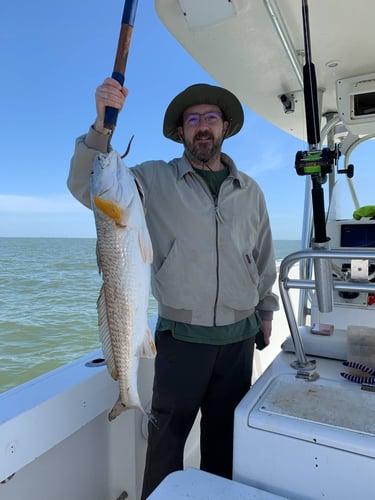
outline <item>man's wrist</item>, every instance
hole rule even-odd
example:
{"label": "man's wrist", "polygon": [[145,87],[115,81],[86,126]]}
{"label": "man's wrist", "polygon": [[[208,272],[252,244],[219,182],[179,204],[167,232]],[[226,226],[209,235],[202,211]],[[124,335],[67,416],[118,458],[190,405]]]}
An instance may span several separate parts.
{"label": "man's wrist", "polygon": [[93,125],[93,129],[97,132],[104,135],[108,135],[111,134],[111,130],[104,127],[102,121],[98,122],[98,120],[96,120]]}

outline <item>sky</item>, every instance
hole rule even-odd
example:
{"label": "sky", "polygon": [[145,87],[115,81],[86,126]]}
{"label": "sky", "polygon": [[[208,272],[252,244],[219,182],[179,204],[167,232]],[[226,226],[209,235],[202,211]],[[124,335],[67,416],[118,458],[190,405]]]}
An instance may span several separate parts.
{"label": "sky", "polygon": [[[1,109],[0,130],[1,143],[0,220],[0,237],[96,237],[92,212],[76,201],[65,186],[76,137],[86,132],[95,119],[95,88],[112,72],[123,7],[123,0],[66,0],[62,3],[44,0],[13,0],[0,5],[0,64],[2,75],[0,82]],[[120,117],[111,143],[119,152],[124,152],[131,136],[135,136],[131,150],[126,160],[128,166],[150,159],[169,160],[182,155],[182,147],[162,136],[162,123],[165,109],[173,97],[189,85],[200,82],[216,83],[191,57],[168,32],[155,13],[152,0],[139,0],[125,78],[130,93]],[[294,160],[296,152],[307,148],[306,143],[286,134],[245,108],[245,125],[238,135],[225,141],[223,151],[231,155],[238,167],[256,180],[265,194],[274,239],[299,239],[301,232],[305,181],[295,173]],[[361,204],[374,204],[368,179],[368,193],[364,192]],[[367,144],[359,161],[372,151]]]}

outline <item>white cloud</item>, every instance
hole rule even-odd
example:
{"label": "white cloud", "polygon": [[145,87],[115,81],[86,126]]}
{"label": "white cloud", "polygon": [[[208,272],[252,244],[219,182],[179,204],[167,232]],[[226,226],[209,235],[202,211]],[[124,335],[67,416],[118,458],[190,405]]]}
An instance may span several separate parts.
{"label": "white cloud", "polygon": [[27,196],[17,195],[8,195],[0,194],[0,212],[11,214],[32,213],[67,213],[87,211],[88,209],[82,205],[70,195],[61,195],[46,197]]}

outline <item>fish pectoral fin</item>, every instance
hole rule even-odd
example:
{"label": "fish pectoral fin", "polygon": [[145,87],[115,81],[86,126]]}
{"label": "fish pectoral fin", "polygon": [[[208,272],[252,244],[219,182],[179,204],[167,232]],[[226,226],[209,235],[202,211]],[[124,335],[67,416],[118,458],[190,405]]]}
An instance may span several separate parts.
{"label": "fish pectoral fin", "polygon": [[146,229],[142,229],[138,231],[138,241],[142,258],[144,262],[150,262],[150,264],[153,260],[153,252],[151,240],[147,230]]}
{"label": "fish pectoral fin", "polygon": [[126,226],[126,217],[124,216],[124,212],[122,207],[113,201],[97,196],[93,196],[93,200],[97,208],[110,218],[115,221],[118,225],[122,226]]}
{"label": "fish pectoral fin", "polygon": [[139,356],[142,357],[151,359],[155,357],[156,355],[156,347],[150,330],[147,326],[146,335],[146,337],[140,348]]}

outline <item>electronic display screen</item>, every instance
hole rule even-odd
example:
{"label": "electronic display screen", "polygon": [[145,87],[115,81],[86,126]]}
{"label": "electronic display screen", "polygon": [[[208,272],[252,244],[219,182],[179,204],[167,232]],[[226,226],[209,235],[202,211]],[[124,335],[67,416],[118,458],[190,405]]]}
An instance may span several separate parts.
{"label": "electronic display screen", "polygon": [[375,224],[342,224],[341,229],[341,247],[348,247],[352,248],[357,247],[375,247]]}
{"label": "electronic display screen", "polygon": [[365,116],[375,114],[375,92],[370,92],[354,95],[354,116],[357,117]]}

